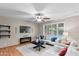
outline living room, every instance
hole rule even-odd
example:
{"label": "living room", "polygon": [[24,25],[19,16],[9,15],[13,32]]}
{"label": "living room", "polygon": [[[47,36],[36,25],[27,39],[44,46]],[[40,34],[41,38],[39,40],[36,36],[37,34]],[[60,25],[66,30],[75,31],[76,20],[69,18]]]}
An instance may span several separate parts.
{"label": "living room", "polygon": [[[78,30],[79,24],[79,5],[77,2],[76,4],[74,3],[70,4],[72,3],[3,3],[1,4],[0,5],[0,55],[3,56],[17,56],[17,53],[20,55],[27,56],[79,56],[79,43],[78,45],[79,39],[78,41],[79,37],[79,32],[78,34],[79,28]],[[40,39],[42,35],[43,39]],[[14,52],[14,53],[11,52],[15,51]],[[16,51],[13,50],[15,49]],[[17,50],[18,52],[16,53]],[[42,42],[44,43],[41,43]],[[14,47],[16,48],[13,48]]]}

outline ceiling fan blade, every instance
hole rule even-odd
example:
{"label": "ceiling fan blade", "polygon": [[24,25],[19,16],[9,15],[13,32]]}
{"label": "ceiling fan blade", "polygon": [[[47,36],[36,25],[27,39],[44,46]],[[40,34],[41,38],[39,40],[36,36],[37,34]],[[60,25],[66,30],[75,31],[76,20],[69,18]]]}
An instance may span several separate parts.
{"label": "ceiling fan blade", "polygon": [[50,21],[50,18],[46,17],[43,18],[43,19],[46,23],[46,21]]}
{"label": "ceiling fan blade", "polygon": [[30,17],[25,19],[33,19],[31,20],[36,19],[34,17]]}
{"label": "ceiling fan blade", "polygon": [[42,19],[48,20],[51,18],[46,18],[48,17]]}

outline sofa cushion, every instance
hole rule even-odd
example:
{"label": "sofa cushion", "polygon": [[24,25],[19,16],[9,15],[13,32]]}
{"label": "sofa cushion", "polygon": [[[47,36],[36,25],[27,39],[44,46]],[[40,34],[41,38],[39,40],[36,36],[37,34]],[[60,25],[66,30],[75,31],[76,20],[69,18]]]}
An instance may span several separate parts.
{"label": "sofa cushion", "polygon": [[51,41],[55,42],[57,39],[57,37],[53,37],[52,39],[51,37]]}

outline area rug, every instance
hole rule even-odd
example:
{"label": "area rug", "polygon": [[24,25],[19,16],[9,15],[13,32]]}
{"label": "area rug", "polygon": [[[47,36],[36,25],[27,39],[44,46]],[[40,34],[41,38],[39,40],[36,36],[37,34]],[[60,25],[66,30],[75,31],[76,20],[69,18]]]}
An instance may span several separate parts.
{"label": "area rug", "polygon": [[36,49],[32,48],[36,45],[32,44],[25,44],[27,45],[20,46],[16,48],[18,51],[22,53],[22,55],[27,56],[57,56],[58,52],[61,48],[55,46],[43,45],[47,48],[41,48],[41,50],[39,52],[38,49]]}

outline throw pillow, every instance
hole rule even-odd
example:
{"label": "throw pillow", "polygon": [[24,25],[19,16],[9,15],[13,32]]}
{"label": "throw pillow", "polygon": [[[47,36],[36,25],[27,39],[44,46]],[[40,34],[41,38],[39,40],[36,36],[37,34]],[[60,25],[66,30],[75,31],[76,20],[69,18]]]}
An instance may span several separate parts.
{"label": "throw pillow", "polygon": [[64,56],[66,53],[68,48],[66,47],[64,48],[62,48],[59,52],[59,56]]}

